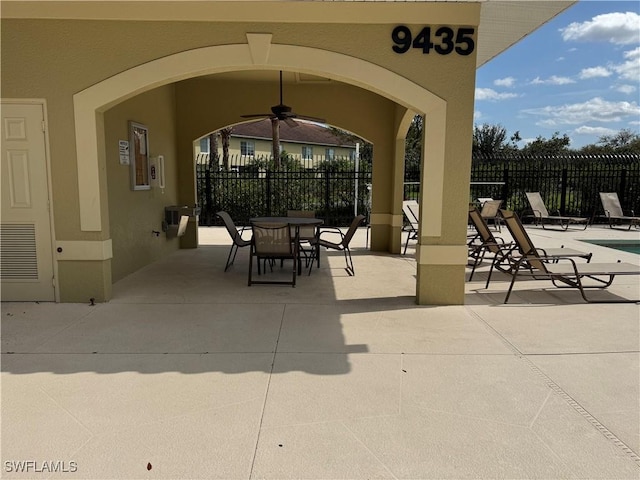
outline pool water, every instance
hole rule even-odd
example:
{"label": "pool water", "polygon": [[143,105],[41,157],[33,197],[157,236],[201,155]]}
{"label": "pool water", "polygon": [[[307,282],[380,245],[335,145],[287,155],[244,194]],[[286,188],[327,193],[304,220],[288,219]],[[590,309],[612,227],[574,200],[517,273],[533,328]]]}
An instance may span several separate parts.
{"label": "pool water", "polygon": [[582,240],[582,241],[593,244],[623,251],[631,253],[640,254],[640,240]]}

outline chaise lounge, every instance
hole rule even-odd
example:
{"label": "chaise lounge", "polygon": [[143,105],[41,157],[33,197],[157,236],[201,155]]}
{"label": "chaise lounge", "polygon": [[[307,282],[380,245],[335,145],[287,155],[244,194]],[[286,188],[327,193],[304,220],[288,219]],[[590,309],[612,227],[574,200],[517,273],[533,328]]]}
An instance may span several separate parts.
{"label": "chaise lounge", "polygon": [[526,192],[526,196],[531,207],[536,225],[541,225],[544,229],[546,224],[558,225],[563,230],[567,230],[571,224],[584,224],[583,230],[586,229],[589,224],[590,219],[585,217],[579,217],[555,215],[550,215],[539,192]]}
{"label": "chaise lounge", "polygon": [[609,223],[610,228],[617,228],[613,226],[628,223],[628,231],[633,226],[640,229],[640,217],[634,216],[634,212],[632,210],[630,216],[624,214],[617,192],[600,192],[599,194],[604,211]]}
{"label": "chaise lounge", "polygon": [[[640,275],[640,265],[628,263],[577,263],[572,257],[549,257],[543,249],[536,249],[515,212],[501,209],[501,214],[506,225],[518,247],[521,254],[518,258],[514,258],[511,282],[505,298],[504,303],[508,302],[513,287],[517,278],[526,277],[536,280],[550,280],[557,288],[577,288],[585,301],[591,303],[639,303],[640,299],[591,299],[586,296],[585,289],[604,289],[610,286],[617,275]],[[589,279],[590,283],[585,286],[584,279]]]}

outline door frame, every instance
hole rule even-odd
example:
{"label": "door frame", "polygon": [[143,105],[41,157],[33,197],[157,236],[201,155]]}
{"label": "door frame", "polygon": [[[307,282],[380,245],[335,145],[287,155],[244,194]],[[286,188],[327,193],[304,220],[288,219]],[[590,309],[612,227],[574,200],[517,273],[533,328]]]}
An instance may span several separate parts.
{"label": "door frame", "polygon": [[50,144],[47,104],[46,99],[40,98],[0,98],[0,104],[25,105],[38,105],[42,107],[43,119],[44,146],[45,156],[45,164],[47,183],[47,190],[48,211],[50,231],[49,233],[50,243],[50,247],[52,254],[53,284],[55,302],[60,303],[60,294],[58,270],[58,263],[55,248],[56,243],[54,218],[53,189],[51,171]]}

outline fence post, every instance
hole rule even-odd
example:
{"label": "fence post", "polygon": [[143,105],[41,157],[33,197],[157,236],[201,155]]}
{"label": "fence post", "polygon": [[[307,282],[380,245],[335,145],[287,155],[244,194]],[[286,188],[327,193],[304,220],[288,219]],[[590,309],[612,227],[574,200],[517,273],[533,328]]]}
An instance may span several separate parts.
{"label": "fence post", "polygon": [[566,208],[566,199],[567,191],[568,175],[568,171],[566,167],[562,169],[561,180],[561,195],[560,214],[565,216]]}
{"label": "fence post", "polygon": [[503,207],[506,209],[510,208],[508,207],[507,203],[509,196],[509,183],[508,185],[509,179],[509,171],[507,166],[503,170],[503,183],[502,190]]}
{"label": "fence post", "polygon": [[271,193],[271,171],[268,167],[266,170],[266,174],[265,178],[266,182],[266,212],[267,210],[266,216],[271,216],[271,207],[272,209],[271,202],[272,198]]}
{"label": "fence post", "polygon": [[[325,194],[324,198],[325,204],[324,203],[325,216],[325,220],[327,220],[327,218],[330,212],[330,172],[327,167],[326,169],[325,167]],[[331,225],[331,220],[330,223]]]}
{"label": "fence post", "polygon": [[626,205],[626,183],[627,171],[625,167],[621,171],[619,191],[622,198],[620,199],[621,203],[621,205]]}

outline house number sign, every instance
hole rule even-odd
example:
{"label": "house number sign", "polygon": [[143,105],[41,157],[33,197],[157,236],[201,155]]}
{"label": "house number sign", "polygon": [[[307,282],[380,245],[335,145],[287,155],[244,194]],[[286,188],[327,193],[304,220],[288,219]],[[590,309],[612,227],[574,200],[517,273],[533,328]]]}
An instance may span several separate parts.
{"label": "house number sign", "polygon": [[432,32],[432,27],[426,26],[421,29],[415,36],[409,27],[405,25],[398,25],[393,30],[391,34],[391,38],[394,44],[392,47],[393,51],[399,54],[403,54],[407,52],[412,48],[422,50],[422,54],[428,54],[433,51],[438,54],[443,55],[454,53],[465,56],[471,54],[475,48],[475,43],[472,37],[475,31],[475,28],[464,27],[456,29],[446,26],[439,27]]}

